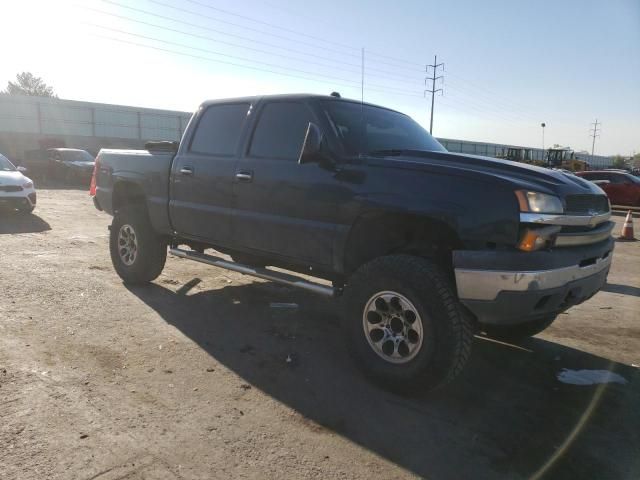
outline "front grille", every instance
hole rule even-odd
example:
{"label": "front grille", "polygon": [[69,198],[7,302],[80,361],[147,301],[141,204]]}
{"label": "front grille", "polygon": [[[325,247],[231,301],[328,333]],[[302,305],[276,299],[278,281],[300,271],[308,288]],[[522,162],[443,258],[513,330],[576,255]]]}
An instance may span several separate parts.
{"label": "front grille", "polygon": [[591,215],[605,213],[609,211],[608,200],[606,196],[600,195],[570,195],[565,198],[566,204],[565,214],[576,214]]}
{"label": "front grille", "polygon": [[14,185],[0,185],[0,191],[5,192],[18,192],[23,190],[24,189],[20,186]]}

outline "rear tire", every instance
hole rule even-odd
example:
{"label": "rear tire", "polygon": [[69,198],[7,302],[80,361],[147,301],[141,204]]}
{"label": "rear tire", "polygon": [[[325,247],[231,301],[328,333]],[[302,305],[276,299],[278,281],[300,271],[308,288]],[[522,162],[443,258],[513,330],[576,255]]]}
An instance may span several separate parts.
{"label": "rear tire", "polygon": [[345,290],[346,308],[346,325],[349,335],[349,348],[361,368],[370,378],[386,387],[399,392],[411,392],[429,390],[454,379],[462,370],[470,354],[473,337],[472,325],[460,306],[445,273],[429,260],[409,255],[394,255],[377,258],[362,266],[350,279]]}
{"label": "rear tire", "polygon": [[155,233],[149,219],[147,211],[142,207],[128,207],[116,213],[112,222],[110,233],[110,253],[114,268],[123,281],[128,284],[141,284],[150,282],[157,278],[164,268],[167,252],[167,243]]}
{"label": "rear tire", "polygon": [[519,342],[540,333],[550,326],[556,318],[556,314],[517,325],[490,325],[484,324],[479,327],[485,333],[487,337],[501,341],[510,342]]}

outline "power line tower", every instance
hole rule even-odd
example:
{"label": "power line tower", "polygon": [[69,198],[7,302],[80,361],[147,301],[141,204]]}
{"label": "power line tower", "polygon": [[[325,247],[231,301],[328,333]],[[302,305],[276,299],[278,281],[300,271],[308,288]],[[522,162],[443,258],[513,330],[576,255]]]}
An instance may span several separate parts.
{"label": "power line tower", "polygon": [[599,130],[598,125],[602,126],[601,125],[601,122],[599,125],[597,118],[594,123],[591,123],[592,127],[593,126],[590,130],[590,136],[593,138],[592,145],[591,157],[593,158],[594,154],[595,142],[596,137],[600,137],[599,133],[601,129],[601,127]]}
{"label": "power line tower", "polygon": [[430,65],[426,65],[426,70],[427,76],[429,73],[429,68],[433,68],[433,77],[426,76],[425,81],[425,86],[427,86],[427,81],[431,79],[431,89],[426,89],[424,93],[425,97],[427,92],[431,92],[431,105],[430,128],[430,132],[432,135],[433,127],[434,103],[435,94],[439,91],[442,92],[442,88],[436,89],[436,81],[444,78],[443,75],[437,76],[437,69],[441,66],[444,73],[444,63],[437,64],[437,54],[434,58],[434,64]]}

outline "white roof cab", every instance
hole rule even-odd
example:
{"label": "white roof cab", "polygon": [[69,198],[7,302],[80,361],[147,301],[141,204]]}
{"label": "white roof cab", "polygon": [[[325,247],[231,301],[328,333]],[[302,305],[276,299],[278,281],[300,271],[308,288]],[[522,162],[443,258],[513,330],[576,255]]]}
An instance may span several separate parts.
{"label": "white roof cab", "polygon": [[0,208],[7,208],[11,210],[17,210],[22,213],[28,213],[32,212],[36,204],[36,192],[33,181],[24,175],[21,167],[16,168],[4,155],[0,154]]}

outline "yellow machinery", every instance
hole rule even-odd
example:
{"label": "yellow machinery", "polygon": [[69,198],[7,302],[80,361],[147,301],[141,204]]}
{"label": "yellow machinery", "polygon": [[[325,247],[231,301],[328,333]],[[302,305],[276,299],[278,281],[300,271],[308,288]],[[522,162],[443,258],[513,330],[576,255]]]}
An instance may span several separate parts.
{"label": "yellow machinery", "polygon": [[585,171],[590,169],[589,164],[585,161],[577,159],[574,151],[568,147],[555,147],[547,150],[546,157],[547,165],[551,167],[560,168],[572,171]]}

